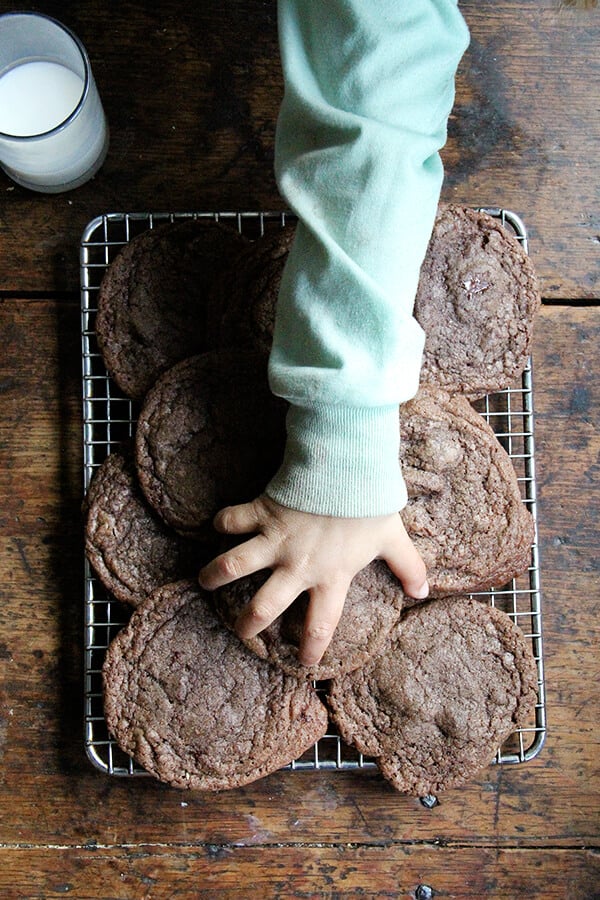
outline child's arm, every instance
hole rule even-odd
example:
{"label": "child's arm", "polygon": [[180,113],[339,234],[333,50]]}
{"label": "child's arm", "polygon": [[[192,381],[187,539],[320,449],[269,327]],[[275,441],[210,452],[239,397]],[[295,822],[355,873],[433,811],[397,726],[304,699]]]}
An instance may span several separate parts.
{"label": "child's arm", "polygon": [[[233,533],[257,532],[257,536],[208,566],[200,575],[207,588],[267,566],[274,571],[239,624],[241,634],[257,632],[294,600],[298,587],[311,591],[311,601],[302,653],[305,662],[325,650],[352,576],[377,555],[386,559],[409,593],[426,593],[424,567],[402,527],[398,513],[407,500],[398,462],[399,444],[398,405],[416,393],[424,335],[411,315],[420,269],[430,236],[442,182],[441,148],[454,95],[454,74],[467,42],[467,30],[454,0],[279,0],[279,24],[285,91],[278,124],[275,168],[281,193],[300,219],[281,285],[270,365],[270,388],[290,402],[285,461],[266,489],[266,498],[222,513],[217,526]],[[310,636],[313,624],[322,637]]]}

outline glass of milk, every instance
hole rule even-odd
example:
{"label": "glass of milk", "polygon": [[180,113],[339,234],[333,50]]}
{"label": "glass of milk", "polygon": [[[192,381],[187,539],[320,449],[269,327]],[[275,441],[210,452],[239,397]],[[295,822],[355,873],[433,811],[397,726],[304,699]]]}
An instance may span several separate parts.
{"label": "glass of milk", "polygon": [[92,177],[102,165],[108,149],[108,128],[86,51],[77,36],[62,24],[47,16],[30,12],[17,12],[0,15],[0,166],[17,183],[32,190],[47,193],[56,193],[76,188]]}

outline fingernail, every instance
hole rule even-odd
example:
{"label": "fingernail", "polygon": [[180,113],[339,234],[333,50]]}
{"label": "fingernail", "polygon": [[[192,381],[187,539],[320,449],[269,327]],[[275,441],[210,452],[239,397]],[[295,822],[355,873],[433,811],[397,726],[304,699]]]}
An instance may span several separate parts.
{"label": "fingernail", "polygon": [[319,664],[322,658],[324,651],[321,652],[316,655],[308,653],[303,649],[301,649],[298,654],[298,660],[300,664],[306,667],[310,667]]}
{"label": "fingernail", "polygon": [[422,585],[417,591],[413,592],[413,598],[421,600],[426,599],[429,594],[429,585],[426,580]]}
{"label": "fingernail", "polygon": [[305,667],[308,668],[318,664],[320,661],[321,657],[313,658],[315,657],[300,657],[299,660],[300,664]]}
{"label": "fingernail", "polygon": [[200,571],[197,577],[198,584],[205,590],[209,590],[209,584],[205,582],[205,575],[204,570]]}

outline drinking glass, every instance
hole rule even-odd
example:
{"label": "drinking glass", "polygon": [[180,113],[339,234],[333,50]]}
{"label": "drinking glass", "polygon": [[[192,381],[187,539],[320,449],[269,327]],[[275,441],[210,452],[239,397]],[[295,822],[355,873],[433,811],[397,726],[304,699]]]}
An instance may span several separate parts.
{"label": "drinking glass", "polygon": [[0,15],[0,167],[17,183],[32,190],[47,193],[56,193],[76,188],[95,175],[106,157],[109,139],[107,123],[85,48],[77,36],[65,26],[51,17],[33,12],[17,12]]}

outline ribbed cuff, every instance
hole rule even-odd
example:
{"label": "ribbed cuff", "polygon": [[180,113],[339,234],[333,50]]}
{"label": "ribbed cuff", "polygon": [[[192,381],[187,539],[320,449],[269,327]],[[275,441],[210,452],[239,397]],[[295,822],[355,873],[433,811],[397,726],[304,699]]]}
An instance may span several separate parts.
{"label": "ribbed cuff", "polygon": [[287,418],[287,440],[282,466],[267,487],[266,492],[272,499],[284,506],[316,514],[353,518],[386,515],[401,510],[406,503],[407,496],[399,462],[399,418],[398,407],[355,408],[338,405],[317,404],[309,407],[291,406]]}

